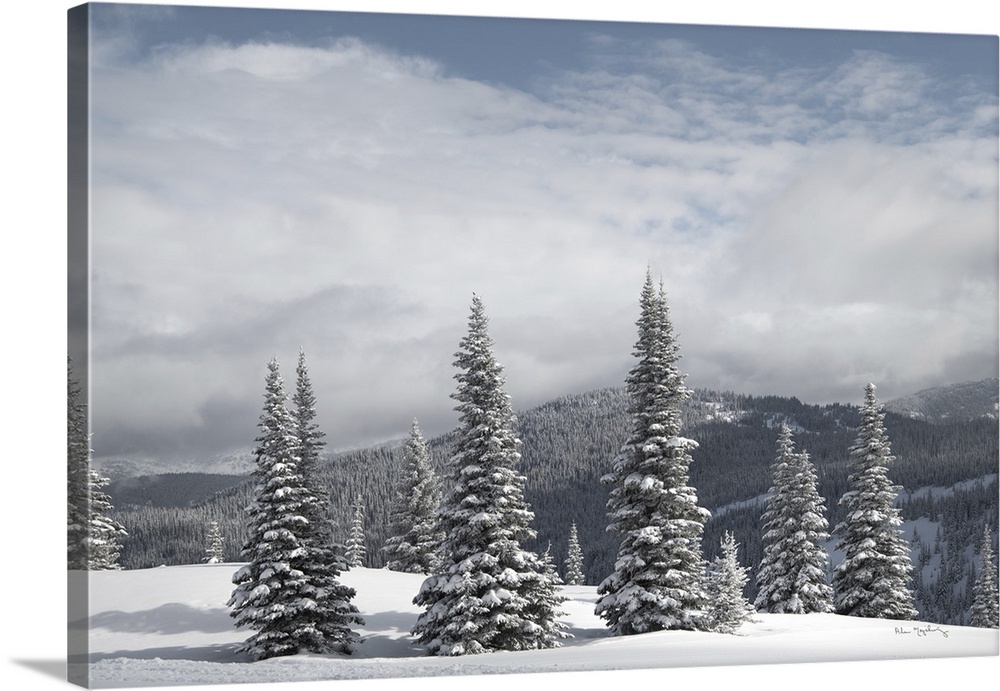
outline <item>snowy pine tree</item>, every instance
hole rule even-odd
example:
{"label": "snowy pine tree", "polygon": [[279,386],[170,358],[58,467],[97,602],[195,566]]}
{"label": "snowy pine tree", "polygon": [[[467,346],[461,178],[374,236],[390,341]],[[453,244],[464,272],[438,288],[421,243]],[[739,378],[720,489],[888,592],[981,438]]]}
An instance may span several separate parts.
{"label": "snowy pine tree", "polygon": [[349,537],[346,546],[346,557],[348,568],[355,568],[362,567],[366,554],[364,527],[364,505],[361,497],[359,494],[354,505],[354,512],[352,524]]}
{"label": "snowy pine tree", "polygon": [[884,415],[875,395],[875,385],[867,384],[861,424],[856,441],[850,449],[851,462],[849,480],[850,488],[839,501],[847,508],[846,518],[833,530],[839,540],[836,549],[844,552],[845,558],[833,572],[834,610],[839,614],[873,618],[904,620],[914,619],[917,615],[909,585],[912,568],[908,545],[898,528],[902,521],[893,503],[899,490],[888,478],[888,464],[894,460],[883,423]]}
{"label": "snowy pine tree", "polygon": [[89,570],[117,570],[121,568],[118,561],[121,550],[120,540],[128,535],[125,529],[112,515],[114,510],[110,497],[102,489],[110,482],[91,469],[89,474],[90,512],[89,548],[88,566]]}
{"label": "snowy pine tree", "polygon": [[474,295],[468,333],[461,341],[456,363],[458,387],[453,396],[460,419],[455,452],[448,463],[447,487],[438,514],[443,537],[439,569],[424,581],[413,603],[425,607],[411,632],[431,655],[461,655],[503,650],[522,650],[554,647],[566,633],[557,620],[562,599],[539,556],[521,547],[521,541],[536,537],[530,524],[534,517],[523,496],[525,479],[514,470],[520,457],[513,428],[515,420],[504,385],[501,366],[495,360],[482,301]]}
{"label": "snowy pine tree", "polygon": [[209,524],[206,539],[205,562],[211,564],[216,564],[224,562],[224,539],[217,521],[211,521]]}
{"label": "snowy pine tree", "polygon": [[336,581],[329,571],[316,565],[315,555],[309,548],[309,523],[306,516],[315,514],[317,499],[303,483],[299,467],[301,449],[297,426],[286,406],[286,397],[277,361],[272,358],[265,381],[265,405],[259,421],[260,435],[257,439],[254,501],[248,508],[247,538],[241,554],[249,563],[234,574],[233,581],[236,586],[228,603],[237,626],[256,630],[239,649],[257,659],[307,652],[351,652],[360,638],[349,626],[363,623],[356,609],[350,602],[355,592]]}
{"label": "snowy pine tree", "polygon": [[707,573],[706,591],[709,603],[706,615],[707,628],[712,631],[722,633],[735,633],[743,623],[751,621],[756,610],[744,595],[744,589],[748,581],[748,569],[740,565],[738,558],[738,546],[732,533],[727,530],[721,540],[721,555],[714,560]]}
{"label": "snowy pine tree", "polygon": [[319,606],[306,611],[302,617],[324,635],[334,651],[351,652],[359,637],[349,629],[350,624],[363,622],[352,602],[355,591],[339,582],[338,578],[347,569],[343,545],[334,542],[327,509],[329,492],[320,482],[318,468],[325,435],[314,421],[316,414],[316,403],[304,351],[300,348],[296,370],[296,387],[291,399],[294,405],[291,415],[298,444],[299,474],[303,488],[310,500],[303,503],[302,515],[306,520],[300,539],[304,551],[299,565],[320,597]]}
{"label": "snowy pine tree", "polygon": [[91,467],[90,441],[85,403],[81,401],[82,391],[80,385],[73,377],[71,364],[68,360],[67,453],[67,526],[68,570],[114,570],[119,568],[120,540],[128,534],[112,516],[113,508],[110,498],[102,489],[109,483]]}
{"label": "snowy pine tree", "polygon": [[[292,398],[294,407],[291,411],[298,439],[299,473],[303,484],[318,500],[303,507],[308,515],[304,515],[308,522],[303,534],[313,549],[324,548],[331,549],[331,534],[326,508],[326,498],[328,493],[321,488],[317,479],[317,470],[321,449],[326,444],[323,440],[324,434],[313,421],[316,415],[315,401],[304,352],[300,349],[296,371],[296,388]],[[325,561],[336,559],[335,552],[331,551],[320,558]]]}
{"label": "snowy pine tree", "polygon": [[791,429],[784,423],[779,433],[776,458],[772,465],[772,483],[763,520],[763,537],[764,555],[756,576],[758,592],[755,604],[760,611],[796,614],[832,611],[832,589],[827,581],[828,555],[820,543],[829,537],[823,499],[818,491],[816,473],[806,453],[795,453]]}
{"label": "snowy pine tree", "polygon": [[565,563],[565,582],[570,585],[585,585],[585,576],[583,568],[584,556],[579,541],[576,523],[574,521],[571,526],[568,542],[568,554]]}
{"label": "snowy pine tree", "polygon": [[524,613],[528,628],[536,640],[540,633],[543,638],[534,645],[539,648],[558,647],[558,639],[569,637],[565,630],[566,626],[557,620],[562,613],[561,606],[567,599],[559,593],[563,582],[558,573],[554,560],[551,555],[551,542],[540,557],[542,576],[531,587],[532,592]]}
{"label": "snowy pine tree", "polygon": [[89,436],[85,406],[80,400],[81,394],[80,385],[73,379],[71,365],[68,369],[67,452],[68,468],[67,482],[68,498],[68,569],[73,570],[86,570],[88,566],[89,509],[90,459]]}
{"label": "snowy pine tree", "polygon": [[606,621],[613,635],[626,635],[666,629],[699,629],[702,624],[704,562],[701,549],[701,537],[709,512],[698,506],[696,490],[689,486],[690,452],[698,443],[680,436],[680,403],[691,395],[677,366],[679,354],[662,286],[657,293],[648,271],[641,297],[641,314],[637,323],[639,335],[634,354],[639,359],[626,380],[633,426],[628,438],[603,481],[613,486],[608,504],[610,523],[608,529],[623,536],[614,570],[599,586],[595,612]]}
{"label": "snowy pine tree", "polygon": [[[321,449],[326,444],[323,440],[324,434],[314,421],[316,414],[316,401],[309,375],[304,351],[300,349],[296,370],[296,388],[292,398],[294,406],[292,412],[299,443],[299,472],[305,484],[310,487],[318,499],[324,494],[314,485]],[[322,529],[328,525],[324,510],[313,528]],[[321,500],[316,506],[326,508]],[[326,539],[326,534],[320,537],[321,542]]]}
{"label": "snowy pine tree", "polygon": [[1000,624],[1000,603],[998,603],[998,568],[993,562],[992,541],[988,525],[985,529],[980,547],[979,572],[973,588],[973,602],[970,615],[970,626],[986,628],[998,628]]}
{"label": "snowy pine tree", "polygon": [[405,464],[390,513],[390,534],[383,549],[387,559],[387,568],[396,571],[429,574],[433,572],[437,564],[439,547],[442,536],[437,524],[437,513],[440,503],[440,487],[432,468],[428,449],[415,419],[405,449]]}
{"label": "snowy pine tree", "polygon": [[551,543],[550,541],[541,557],[541,559],[543,566],[543,571],[549,578],[554,585],[564,585],[564,582],[558,573],[555,563],[555,561],[551,554]]}

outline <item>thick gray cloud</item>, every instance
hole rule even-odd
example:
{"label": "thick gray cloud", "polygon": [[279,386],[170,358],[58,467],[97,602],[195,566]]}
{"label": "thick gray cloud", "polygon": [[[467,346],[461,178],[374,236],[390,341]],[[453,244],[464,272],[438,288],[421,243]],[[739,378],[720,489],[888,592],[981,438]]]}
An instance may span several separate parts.
{"label": "thick gray cloud", "polygon": [[96,452],[171,459],[251,445],[266,361],[278,356],[290,383],[299,346],[308,353],[322,425],[335,448],[404,435],[413,416],[433,435],[454,425],[452,363],[473,291],[483,296],[515,408],[621,381],[631,364],[636,301],[647,265],[665,281],[690,385],[793,395],[809,401],[857,400],[869,379],[887,396],[997,373],[997,100],[975,80],[942,79],[929,64],[869,49],[820,63],[774,56],[742,63],[686,40],[630,40],[588,24],[588,49],[572,69],[547,67],[531,80],[532,91],[458,77],[441,62],[345,36],[311,44],[294,40],[174,43],[139,52],[124,29],[95,41],[92,66],[93,403]]}

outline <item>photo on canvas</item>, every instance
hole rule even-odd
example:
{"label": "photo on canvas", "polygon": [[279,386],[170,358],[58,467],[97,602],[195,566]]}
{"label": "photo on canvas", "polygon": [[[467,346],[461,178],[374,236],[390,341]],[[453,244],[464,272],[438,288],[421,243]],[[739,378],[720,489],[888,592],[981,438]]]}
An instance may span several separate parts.
{"label": "photo on canvas", "polygon": [[69,150],[68,475],[69,681],[92,688],[394,679],[997,656],[998,408],[998,36],[984,35],[89,2],[68,11]]}

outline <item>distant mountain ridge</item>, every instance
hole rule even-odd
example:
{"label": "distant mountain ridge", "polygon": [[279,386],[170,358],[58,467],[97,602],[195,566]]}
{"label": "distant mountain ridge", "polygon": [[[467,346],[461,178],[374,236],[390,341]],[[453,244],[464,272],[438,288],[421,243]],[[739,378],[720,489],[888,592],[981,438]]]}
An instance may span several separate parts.
{"label": "distant mountain ridge", "polygon": [[162,464],[149,459],[137,458],[108,457],[94,460],[93,466],[102,476],[114,481],[163,474],[202,474],[244,476],[253,472],[255,465],[253,450],[249,448],[244,452],[238,452],[172,462],[169,469],[165,469]]}
{"label": "distant mountain ridge", "polygon": [[[770,468],[780,425],[791,426],[797,450],[807,452],[816,466],[831,528],[843,519],[845,508],[838,502],[848,488],[849,450],[860,422],[860,407],[847,404],[814,405],[783,396],[754,396],[697,389],[681,409],[682,434],[699,443],[692,453],[691,485],[696,488],[699,504],[714,514],[706,525],[703,544],[707,560],[715,556],[724,531],[735,533],[743,564],[754,568],[761,561],[761,503],[771,484]],[[886,411],[886,425],[895,459],[890,469],[891,480],[901,487],[899,502],[919,575],[915,584],[920,612],[931,622],[961,624],[971,601],[972,558],[985,526],[996,536],[998,435],[996,418],[951,414],[939,404],[937,421]],[[516,433],[522,442],[519,472],[526,478],[525,497],[532,508],[537,536],[528,549],[549,550],[557,565],[565,560],[569,527],[575,522],[585,554],[584,569],[589,583],[596,583],[611,571],[618,547],[618,537],[606,531],[608,488],[602,482],[630,429],[629,399],[623,386],[565,396],[517,413]],[[127,532],[121,562],[127,569],[198,562],[205,553],[205,526],[215,520],[226,537],[227,560],[237,560],[245,532],[245,507],[253,500],[251,477],[196,476],[176,473],[113,483],[107,489]],[[326,456],[316,472],[328,501],[328,516],[337,542],[344,542],[352,522],[354,501],[360,496],[365,504],[366,567],[381,568],[391,506],[405,453],[397,443],[386,443]],[[427,440],[433,464],[440,475],[455,448],[453,431]]]}
{"label": "distant mountain ridge", "polygon": [[886,410],[914,419],[924,420],[934,423],[945,421],[965,421],[980,418],[998,419],[998,408],[1000,408],[1000,381],[996,377],[981,380],[925,389],[912,394],[887,401],[884,405]]}
{"label": "distant mountain ridge", "polygon": [[[998,419],[1000,382],[994,378],[931,388],[884,402],[885,409],[906,417],[930,422],[963,421],[983,417]],[[252,447],[243,451],[173,462],[168,471],[151,459],[111,457],[94,460],[94,469],[112,481],[163,474],[202,473],[216,475],[248,475],[253,472],[255,464]],[[738,422],[745,412],[738,409],[740,394],[697,389],[693,398],[686,406],[684,426],[712,421]],[[579,401],[592,402],[595,395],[614,400],[614,405],[622,414],[627,403],[623,386],[606,390],[558,397],[527,411],[519,411],[518,415],[533,415],[535,411],[577,405]],[[364,448],[386,448],[401,447],[406,437],[400,437]],[[357,449],[339,451],[336,455],[346,455]],[[794,431],[798,431],[794,421],[789,421]]]}

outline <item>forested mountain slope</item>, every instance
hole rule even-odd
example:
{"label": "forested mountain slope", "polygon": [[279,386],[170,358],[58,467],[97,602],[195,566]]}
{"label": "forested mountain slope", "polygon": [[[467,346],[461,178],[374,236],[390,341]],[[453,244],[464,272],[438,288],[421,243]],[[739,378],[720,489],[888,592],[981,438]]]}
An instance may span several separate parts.
{"label": "forested mountain slope", "polygon": [[[970,602],[976,549],[985,523],[996,536],[998,439],[996,418],[953,416],[930,421],[889,412],[885,422],[896,460],[890,469],[891,480],[905,488],[899,497],[908,539],[912,539],[917,576],[917,601],[924,618],[943,623],[961,623]],[[831,528],[844,516],[836,502],[847,488],[848,447],[853,443],[860,413],[855,406],[835,404],[820,406],[776,396],[759,397],[698,390],[686,405],[682,434],[697,441],[690,481],[697,490],[701,505],[713,511],[704,538],[705,557],[715,557],[723,531],[731,530],[740,544],[740,560],[752,568],[761,560],[760,519],[779,427],[784,422],[792,428],[797,449],[808,452],[815,465]],[[522,441],[520,470],[526,477],[525,496],[534,511],[538,551],[549,546],[558,566],[564,562],[571,523],[577,524],[588,584],[596,583],[610,572],[618,549],[617,537],[606,532],[608,488],[601,483],[630,426],[624,389],[613,388],[564,397],[518,414],[517,432]],[[181,495],[171,502],[147,497],[140,506],[122,484],[109,488],[121,521],[129,531],[120,562],[127,568],[198,562],[205,550],[204,530],[210,521],[218,521],[227,539],[227,559],[236,560],[243,537],[243,508],[251,498],[250,480],[191,502],[209,483],[186,500]],[[365,500],[366,566],[382,566],[389,511],[403,457],[401,445],[388,444],[329,457],[319,471],[330,495],[330,515],[336,537],[344,542],[351,524],[353,502],[359,494]],[[451,452],[450,435],[428,441],[432,459],[438,471]],[[176,477],[161,486],[174,488],[183,481]]]}
{"label": "forested mountain slope", "polygon": [[935,422],[975,419],[981,417],[998,418],[998,389],[1000,382],[997,378],[988,379],[923,390],[911,395],[891,400],[885,403],[886,410],[908,417]]}
{"label": "forested mountain slope", "polygon": [[212,498],[217,494],[247,481],[247,475],[240,475],[184,472],[180,473],[156,474],[121,478],[110,483],[108,488],[117,503],[124,505],[168,507],[189,506],[196,506]]}

